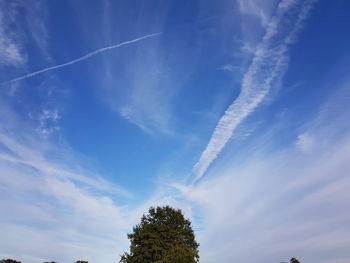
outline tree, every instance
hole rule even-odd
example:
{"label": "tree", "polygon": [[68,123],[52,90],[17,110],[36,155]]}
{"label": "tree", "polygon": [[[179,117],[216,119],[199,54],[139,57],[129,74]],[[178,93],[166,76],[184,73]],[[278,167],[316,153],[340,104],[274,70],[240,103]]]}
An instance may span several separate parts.
{"label": "tree", "polygon": [[[292,259],[291,257],[290,263],[300,263],[298,259],[297,261],[297,259],[293,257]],[[287,263],[285,262],[279,262],[282,263]]]}
{"label": "tree", "polygon": [[300,263],[299,260],[298,260],[295,258],[291,258],[290,263]]}
{"label": "tree", "polygon": [[194,263],[198,262],[199,258],[198,250],[199,244],[195,241],[195,237],[189,220],[184,218],[184,217],[180,209],[176,210],[168,206],[153,208],[155,207],[151,207],[148,214],[142,216],[140,224],[136,225],[133,229],[133,233],[127,235],[131,243],[129,253],[125,252],[121,257],[120,263]]}

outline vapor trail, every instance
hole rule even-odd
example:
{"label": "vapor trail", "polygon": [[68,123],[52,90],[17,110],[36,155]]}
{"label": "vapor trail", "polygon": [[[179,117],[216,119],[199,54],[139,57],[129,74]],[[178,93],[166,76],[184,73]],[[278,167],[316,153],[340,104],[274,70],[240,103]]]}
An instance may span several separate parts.
{"label": "vapor trail", "polygon": [[282,78],[288,66],[288,51],[289,47],[296,39],[303,26],[303,22],[307,17],[310,10],[313,4],[317,0],[282,0],[278,5],[275,14],[271,19],[266,29],[266,32],[262,40],[257,47],[253,60],[243,78],[241,86],[241,92],[237,98],[224,113],[214,130],[212,135],[205,149],[202,153],[198,161],[193,168],[193,184],[197,183],[204,175],[209,167],[223,149],[240,123],[253,112],[265,99],[274,83]]}
{"label": "vapor trail", "polygon": [[4,82],[1,84],[6,84],[11,83],[28,78],[29,78],[42,73],[60,68],[74,64],[80,61],[86,60],[87,59],[100,53],[126,45],[140,41],[144,39],[156,36],[162,34],[160,33],[153,33],[155,34],[151,34],[141,37],[137,38],[133,40],[126,41],[118,44],[113,45],[98,49],[83,56],[68,62],[54,66],[50,67],[37,71],[33,72],[17,78]]}

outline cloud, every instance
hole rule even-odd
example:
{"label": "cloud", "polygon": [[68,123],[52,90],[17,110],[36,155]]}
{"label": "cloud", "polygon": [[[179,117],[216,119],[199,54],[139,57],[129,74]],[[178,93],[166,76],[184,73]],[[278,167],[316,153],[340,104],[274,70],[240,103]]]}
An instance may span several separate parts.
{"label": "cloud", "polygon": [[[348,85],[346,89],[339,92],[321,107],[320,114],[311,120],[308,120],[292,142],[273,150],[265,142],[275,143],[268,138],[281,136],[280,123],[270,125],[267,134],[261,133],[258,140],[265,143],[248,146],[249,158],[238,160],[232,157],[220,162],[220,166],[215,167],[195,186],[178,186],[187,200],[200,211],[203,218],[203,229],[197,233],[201,245],[200,249],[201,257],[206,262],[230,262],[234,261],[251,263],[288,261],[293,255],[303,262],[345,262],[350,260],[350,254],[348,250],[350,243],[348,223],[350,219],[350,205],[348,201],[350,182],[349,173],[350,165],[350,124],[345,121],[350,112],[346,104],[350,90]],[[313,142],[312,147],[300,147],[300,139],[304,135]],[[237,153],[237,149],[228,149],[231,151]],[[343,110],[338,112],[339,107]]]}
{"label": "cloud", "polygon": [[278,1],[276,0],[259,1],[255,0],[237,0],[238,5],[240,12],[244,15],[248,15],[256,17],[259,19],[262,26],[265,27],[268,25],[271,16],[275,7],[278,3]]}
{"label": "cloud", "polygon": [[308,152],[312,150],[316,145],[315,139],[310,136],[309,134],[305,133],[298,135],[298,139],[296,142],[297,147],[302,151],[304,152]]}
{"label": "cloud", "polygon": [[226,64],[221,66],[220,66],[216,69],[218,70],[232,72],[237,71],[242,69],[240,67],[228,64]]}
{"label": "cloud", "polygon": [[[0,226],[6,239],[1,239],[2,256],[19,259],[28,263],[49,260],[68,262],[78,259],[85,259],[95,262],[114,261],[128,246],[126,235],[150,206],[167,204],[184,209],[186,217],[190,217],[200,244],[200,253],[202,262],[230,262],[234,260],[251,263],[266,261],[279,262],[295,256],[303,261],[324,263],[333,262],[346,262],[350,257],[348,249],[350,243],[347,223],[350,218],[348,201],[350,146],[349,122],[345,122],[349,114],[347,103],[348,93],[340,93],[323,108],[319,116],[295,137],[294,141],[282,149],[272,152],[254,147],[250,149],[252,156],[241,165],[229,158],[219,170],[210,170],[210,175],[194,186],[174,184],[158,186],[153,195],[136,205],[120,205],[116,202],[114,193],[124,195],[110,186],[110,182],[98,179],[87,172],[80,172],[61,163],[77,163],[64,153],[64,157],[48,158],[51,147],[44,141],[35,139],[27,128],[20,125],[9,111],[0,113],[12,122],[2,121],[0,141],[0,191],[2,195],[0,202],[1,215]],[[296,145],[303,133],[318,143],[305,152]],[[275,126],[271,126],[269,130],[279,135]],[[335,110],[339,105],[344,109],[341,113]],[[259,139],[266,141],[263,133]]]}
{"label": "cloud", "polygon": [[[229,262],[233,260],[255,263],[266,261],[280,262],[294,256],[303,261],[324,263],[333,262],[345,262],[349,259],[348,248],[350,243],[347,223],[350,218],[347,194],[350,183],[348,175],[350,142],[349,123],[344,121],[348,117],[349,111],[338,112],[334,111],[335,106],[346,105],[348,95],[340,93],[331,105],[327,103],[319,117],[295,137],[295,141],[280,150],[267,153],[263,147],[256,155],[256,146],[249,150],[255,153],[241,165],[229,158],[219,170],[213,170],[195,186],[169,185],[159,185],[154,194],[139,205],[117,205],[109,193],[113,191],[97,180],[89,178],[83,179],[81,175],[57,163],[57,158],[48,161],[43,151],[48,147],[31,136],[25,140],[19,132],[15,140],[2,130],[1,134],[0,181],[1,200],[0,209],[7,212],[0,215],[2,234],[8,238],[0,240],[3,257],[16,258],[29,263],[47,260],[67,262],[78,259],[85,259],[96,262],[114,261],[128,245],[126,234],[150,206],[167,204],[182,208],[192,221],[200,244],[200,254],[202,262]],[[308,134],[309,138],[322,143],[310,148],[307,153],[300,149],[296,144],[301,134]],[[270,129],[278,135],[278,130],[273,125]],[[266,141],[263,133],[259,139]],[[342,104],[338,98],[344,98]]]}
{"label": "cloud", "polygon": [[[0,238],[1,258],[12,258],[30,263],[54,260],[60,262],[70,262],[80,259],[84,259],[93,262],[112,262],[118,259],[119,255],[128,249],[127,233],[132,230],[132,226],[138,223],[142,214],[146,212],[150,206],[169,204],[184,209],[186,216],[192,216],[190,204],[177,200],[177,196],[161,186],[149,197],[139,204],[133,204],[133,196],[130,192],[110,181],[105,180],[98,174],[91,171],[79,155],[62,142],[56,142],[38,135],[35,128],[28,123],[23,116],[16,114],[4,98],[0,96],[1,107],[0,112],[0,190],[1,194],[0,203],[0,227],[4,238]],[[51,119],[56,119],[60,116],[54,111],[45,111],[44,115]]]}
{"label": "cloud", "polygon": [[[21,136],[25,136],[22,142],[19,138],[12,138],[12,136],[7,135],[7,131],[0,133],[0,140],[1,144],[7,151],[0,153],[1,159],[16,166],[24,167],[28,167],[48,176],[60,178],[64,180],[70,180],[74,182],[82,184],[93,189],[98,190],[103,192],[118,193],[127,197],[130,195],[128,192],[110,184],[99,177],[94,178],[93,174],[89,173],[84,174],[74,171],[74,168],[70,169],[68,160],[62,161],[62,163],[58,162],[52,162],[45,157],[45,151],[51,151],[53,150],[52,146],[40,143],[40,140],[37,141],[32,138],[35,136],[26,136],[22,134]],[[60,150],[64,153],[69,156],[68,150]],[[12,154],[8,154],[9,151]]]}
{"label": "cloud", "polygon": [[121,205],[115,204],[115,199],[124,200],[132,197],[128,191],[108,181],[86,169],[83,163],[70,149],[36,136],[35,129],[28,125],[3,102],[3,107],[0,113],[0,190],[1,194],[0,205],[0,227],[4,238],[0,238],[1,257],[15,258],[27,262],[33,262],[55,260],[62,262],[68,262],[79,259],[87,259],[95,262],[112,261],[127,248],[126,243],[126,234],[131,228],[129,212]]}
{"label": "cloud", "polygon": [[[101,29],[104,33],[103,37],[109,41],[121,38],[133,31],[138,32],[144,32],[148,30],[165,32],[162,37],[151,41],[143,42],[132,50],[104,58],[103,70],[97,79],[95,85],[102,101],[114,112],[149,135],[157,135],[176,136],[181,128],[181,121],[178,112],[183,110],[180,106],[188,97],[189,86],[199,69],[198,64],[206,41],[212,41],[213,36],[211,30],[215,24],[206,12],[202,13],[203,4],[194,5],[197,11],[192,14],[192,7],[179,14],[181,23],[168,23],[173,15],[174,4],[170,2],[162,2],[158,5],[135,6],[128,2],[121,2],[105,1]],[[128,27],[116,33],[114,29],[125,22],[125,14],[119,10],[132,10],[132,14],[127,20]],[[200,25],[204,36],[194,29]],[[128,19],[133,16],[136,19]]]}
{"label": "cloud", "polygon": [[60,128],[58,124],[59,117],[60,119],[59,113],[57,108],[53,109],[44,108],[41,113],[38,117],[39,125],[38,129],[41,134],[46,135],[52,134],[54,132],[58,131]]}
{"label": "cloud", "polygon": [[162,33],[154,33],[156,34],[151,34],[127,41],[117,44],[98,49],[78,58],[65,63],[50,67],[45,68],[41,70],[33,72],[17,78],[15,78],[11,80],[3,82],[2,84],[7,84],[19,81],[20,80],[27,79],[42,73],[60,68],[68,66],[87,59],[100,53],[105,52],[112,49],[118,48],[122,46],[134,43],[142,40],[148,38],[156,36]]}
{"label": "cloud", "polygon": [[23,50],[22,45],[18,37],[14,34],[10,28],[11,20],[14,15],[12,9],[7,6],[5,2],[1,2],[0,5],[0,66],[6,66],[21,67],[25,65],[26,61],[26,56]]}
{"label": "cloud", "polygon": [[[9,257],[29,262],[55,260],[62,262],[69,262],[79,259],[85,259],[96,262],[113,261],[126,247],[126,233],[130,227],[123,210],[114,203],[108,196],[97,196],[71,182],[49,177],[42,178],[40,173],[32,174],[28,171],[15,169],[6,169],[2,163],[1,186],[2,198],[0,205],[2,211],[0,228],[2,229],[2,235],[7,237],[0,240],[0,245],[2,249],[2,257],[5,253]],[[19,182],[7,182],[3,180],[6,175]]]}
{"label": "cloud", "polygon": [[[91,166],[60,139],[59,142],[46,137],[38,136],[35,126],[25,119],[26,115],[21,116],[14,112],[6,98],[0,96],[1,107],[0,112],[0,211],[0,227],[3,238],[0,238],[1,258],[13,258],[29,263],[49,261],[66,262],[82,259],[92,262],[112,262],[118,259],[119,255],[128,249],[127,233],[131,231],[133,226],[138,223],[142,215],[151,206],[168,204],[184,209],[186,216],[192,216],[190,204],[180,202],[175,195],[162,186],[157,189],[150,197],[146,197],[140,204],[133,204],[133,194],[112,182],[106,180],[100,175],[95,172],[91,172]],[[45,110],[42,119],[58,120],[59,114],[54,110]]]}
{"label": "cloud", "polygon": [[1,1],[0,6],[0,67],[13,67],[22,69],[26,67],[28,58],[27,49],[29,43],[32,48],[37,48],[40,53],[44,54],[47,61],[52,61],[48,53],[48,40],[49,36],[45,21],[47,17],[48,11],[43,1],[33,1],[15,0],[13,1]]}
{"label": "cloud", "polygon": [[[15,258],[30,263],[54,260],[61,262],[71,262],[78,259],[85,259],[91,262],[111,262],[117,260],[120,253],[128,247],[126,235],[150,206],[167,204],[182,208],[192,221],[201,245],[200,250],[201,262],[225,262],[240,261],[249,263],[286,261],[293,255],[305,262],[350,262],[348,249],[350,245],[348,223],[350,219],[348,198],[350,137],[348,119],[348,96],[341,95],[323,109],[317,121],[298,133],[293,142],[282,149],[272,152],[258,144],[246,151],[252,154],[242,164],[229,158],[221,160],[224,165],[208,171],[210,176],[203,177],[196,185],[159,184],[153,195],[144,198],[140,205],[121,201],[132,199],[132,194],[89,170],[77,156],[76,152],[46,138],[38,138],[35,129],[9,109],[0,96],[0,209],[0,228],[4,237],[0,239],[1,257]],[[212,154],[213,159],[206,159],[208,165],[205,170],[221,151],[238,125],[265,99],[275,80],[282,77],[287,65],[287,46],[294,41],[308,10],[310,1],[303,7],[294,8],[295,13],[291,14],[293,27],[283,22],[285,17],[290,17],[287,8],[281,4],[280,9],[286,8],[285,12],[280,11],[271,23],[266,25],[267,32],[246,75],[240,96],[229,110],[227,119],[220,124],[236,120],[231,132],[225,125],[218,126],[217,140],[223,140]],[[164,77],[168,72],[155,48],[144,54],[142,50],[135,56],[145,60],[132,64],[128,70],[132,83],[129,94],[121,99],[124,103],[112,106],[126,118],[146,131],[165,130],[171,118],[167,107],[159,103],[169,104],[172,96],[167,94],[177,82],[171,77]],[[37,119],[55,123],[60,115],[55,107],[45,107]],[[339,97],[344,99],[341,113],[334,111],[334,105],[339,105]],[[270,130],[276,136],[280,136],[273,125]],[[300,2],[282,1],[291,5]],[[266,142],[266,137],[261,135],[261,141]],[[113,92],[106,95],[114,99]],[[159,90],[164,84],[170,84],[163,89]],[[277,28],[272,26],[274,20]],[[262,87],[256,85],[261,81]]]}
{"label": "cloud", "polygon": [[167,55],[164,57],[163,51],[159,45],[160,40],[149,43],[144,43],[135,49],[134,52],[126,54],[122,57],[117,59],[113,59],[109,58],[105,60],[105,71],[102,76],[104,89],[101,95],[101,99],[114,111],[131,123],[137,126],[145,132],[151,134],[158,132],[169,135],[173,134],[174,118],[172,111],[172,105],[174,97],[186,79],[186,73],[180,75],[176,66],[171,64]]}
{"label": "cloud", "polygon": [[30,2],[21,0],[21,4],[24,8],[26,13],[25,20],[28,27],[28,33],[34,41],[36,45],[45,56],[48,61],[52,61],[48,51],[49,33],[46,24],[47,17],[49,16],[49,10],[46,6],[44,1],[32,1]]}
{"label": "cloud", "polygon": [[240,94],[226,111],[217,124],[207,146],[201,155],[199,160],[195,165],[193,170],[195,175],[194,182],[198,181],[205,173],[210,165],[217,157],[231,137],[238,125],[255,110],[264,100],[275,83],[277,81],[282,78],[287,68],[288,52],[289,45],[295,40],[303,24],[314,1],[305,1],[301,3],[298,1],[285,0],[280,2],[276,9],[276,13],[271,19],[266,29],[266,32],[261,42],[258,46],[251,64],[243,78],[241,88]]}
{"label": "cloud", "polygon": [[[132,228],[131,212],[114,200],[125,202],[133,197],[131,193],[113,182],[107,181],[100,175],[86,168],[86,163],[71,149],[61,140],[54,142],[50,138],[39,136],[25,112],[25,116],[18,115],[21,109],[16,108],[16,101],[19,97],[18,92],[11,94],[1,94],[0,101],[2,106],[0,110],[0,210],[3,211],[0,216],[0,229],[4,238],[0,238],[1,257],[18,259],[24,262],[40,262],[54,260],[60,262],[72,262],[72,260],[85,259],[94,262],[114,261],[127,247],[126,233]],[[0,44],[9,46],[21,56],[16,58],[16,52],[4,53],[4,49],[0,50],[1,62],[6,62],[6,66],[23,66],[25,61],[19,58],[26,58],[22,41],[14,42],[22,38],[10,37],[18,34],[22,37],[25,32],[20,32],[15,28],[8,28],[1,19],[0,33],[6,32],[6,39],[0,34]],[[40,114],[34,114],[37,110],[28,107],[29,111],[33,113],[33,118],[39,122],[39,132],[44,133],[49,133],[58,128],[57,122],[60,116],[58,108],[53,105],[52,99],[48,102],[39,103]],[[46,32],[42,22],[37,19],[27,27],[34,31],[29,32],[41,49],[46,49],[46,42],[35,38],[39,37],[36,32]],[[91,53],[80,59],[105,51],[116,46],[110,46]],[[119,46],[143,39],[142,38],[119,44]],[[41,73],[35,72],[24,77],[29,77]],[[10,85],[17,85],[16,80]],[[45,95],[48,88],[45,84]],[[26,18],[32,16],[26,13]]]}

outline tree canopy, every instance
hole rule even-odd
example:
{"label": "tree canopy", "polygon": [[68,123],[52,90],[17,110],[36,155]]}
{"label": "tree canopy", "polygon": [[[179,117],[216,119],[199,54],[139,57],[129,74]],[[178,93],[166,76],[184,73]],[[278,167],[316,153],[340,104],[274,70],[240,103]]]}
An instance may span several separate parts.
{"label": "tree canopy", "polygon": [[[292,257],[290,261],[290,263],[299,263],[301,262],[297,259],[293,257]],[[285,262],[280,262],[283,263],[287,263]]]}
{"label": "tree canopy", "polygon": [[120,263],[194,263],[198,262],[199,258],[198,250],[199,244],[196,242],[194,233],[191,226],[191,222],[183,216],[181,210],[172,208],[168,206],[153,208],[155,207],[151,207],[147,215],[143,215],[141,219],[141,223],[135,226],[132,233],[128,234],[128,237],[131,243],[129,253],[125,253],[121,257]]}

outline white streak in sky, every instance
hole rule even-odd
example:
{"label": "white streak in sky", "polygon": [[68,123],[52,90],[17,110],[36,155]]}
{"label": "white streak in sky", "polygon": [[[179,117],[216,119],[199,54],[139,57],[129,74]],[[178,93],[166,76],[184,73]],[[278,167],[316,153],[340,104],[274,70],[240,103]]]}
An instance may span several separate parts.
{"label": "white streak in sky", "polygon": [[304,20],[306,19],[313,4],[317,0],[308,0],[304,1],[294,0],[283,0],[278,4],[275,15],[271,19],[267,26],[265,35],[257,48],[252,62],[242,80],[241,91],[238,97],[230,106],[226,111],[217,124],[206,148],[202,153],[199,160],[193,167],[194,179],[194,183],[198,182],[203,176],[213,161],[214,161],[230,139],[238,125],[257,108],[260,103],[265,99],[274,82],[283,77],[288,65],[288,48],[295,40],[298,34],[302,30]]}
{"label": "white streak in sky", "polygon": [[54,66],[50,67],[37,71],[33,72],[17,78],[4,82],[1,84],[6,84],[15,82],[24,79],[29,78],[42,73],[60,68],[68,66],[87,59],[100,53],[113,49],[126,45],[140,41],[144,39],[156,36],[162,34],[160,33],[153,33],[155,34],[151,34],[141,37],[137,38],[133,40],[126,41],[118,44],[113,45],[98,49],[83,56],[68,62]]}

